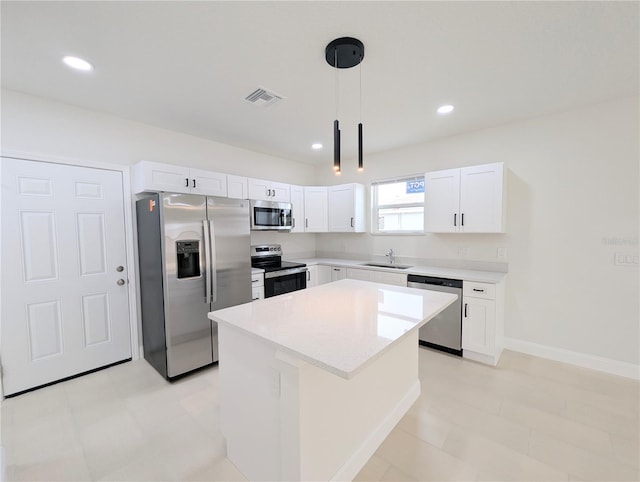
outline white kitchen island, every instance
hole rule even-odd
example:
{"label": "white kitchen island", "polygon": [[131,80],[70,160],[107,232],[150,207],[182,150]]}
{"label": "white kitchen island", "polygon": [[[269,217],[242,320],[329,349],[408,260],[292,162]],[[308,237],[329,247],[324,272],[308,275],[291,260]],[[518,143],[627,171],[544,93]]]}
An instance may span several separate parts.
{"label": "white kitchen island", "polygon": [[418,377],[418,328],[454,301],[455,295],[354,280],[340,281],[212,312],[209,317],[218,323],[219,351],[221,428],[227,442],[227,456],[248,479],[273,481],[352,480],[393,428],[419,396],[420,384]]}

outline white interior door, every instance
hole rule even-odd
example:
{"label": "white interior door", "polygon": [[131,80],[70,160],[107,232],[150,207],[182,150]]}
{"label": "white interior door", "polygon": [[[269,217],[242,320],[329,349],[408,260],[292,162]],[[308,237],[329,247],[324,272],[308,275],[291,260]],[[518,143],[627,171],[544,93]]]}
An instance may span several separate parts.
{"label": "white interior door", "polygon": [[1,346],[4,394],[8,395],[130,358],[131,354],[122,178],[121,172],[46,163],[2,158],[2,269]]}

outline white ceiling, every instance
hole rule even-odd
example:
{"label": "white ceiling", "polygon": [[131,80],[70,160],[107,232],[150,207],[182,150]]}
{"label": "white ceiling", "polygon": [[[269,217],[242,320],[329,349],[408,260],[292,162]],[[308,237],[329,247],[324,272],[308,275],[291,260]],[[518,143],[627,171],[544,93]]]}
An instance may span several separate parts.
{"label": "white ceiling", "polygon": [[[639,94],[639,2],[278,2],[274,1],[178,2],[15,2],[1,1],[2,87],[105,112],[145,123],[303,162],[328,162],[332,157],[332,123],[335,117],[335,70],[324,61],[325,45],[336,37],[353,36],[365,43],[365,56],[362,66],[362,114],[366,154],[616,98]],[[355,156],[357,124],[359,120],[359,67],[339,71],[339,115],[343,136],[342,158]],[[265,109],[243,101],[259,85],[286,97],[281,103]],[[89,75],[71,71],[59,61],[63,55],[77,55],[90,61],[96,68]],[[436,116],[436,106],[452,102],[457,110],[449,116]],[[322,152],[311,151],[310,144],[319,141],[326,145]]]}

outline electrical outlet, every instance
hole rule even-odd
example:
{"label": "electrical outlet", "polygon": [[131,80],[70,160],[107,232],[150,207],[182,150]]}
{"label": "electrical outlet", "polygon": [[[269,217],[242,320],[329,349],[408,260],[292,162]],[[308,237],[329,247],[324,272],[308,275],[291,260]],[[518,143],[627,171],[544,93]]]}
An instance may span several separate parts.
{"label": "electrical outlet", "polygon": [[614,264],[620,266],[638,266],[639,262],[639,257],[636,255],[626,255],[622,253],[616,253],[614,256]]}
{"label": "electrical outlet", "polygon": [[507,257],[507,248],[505,247],[498,247],[497,249],[496,256],[497,258],[502,259],[506,259]]}
{"label": "electrical outlet", "polygon": [[458,255],[461,257],[468,257],[469,255],[469,248],[467,247],[459,247],[458,251]]}

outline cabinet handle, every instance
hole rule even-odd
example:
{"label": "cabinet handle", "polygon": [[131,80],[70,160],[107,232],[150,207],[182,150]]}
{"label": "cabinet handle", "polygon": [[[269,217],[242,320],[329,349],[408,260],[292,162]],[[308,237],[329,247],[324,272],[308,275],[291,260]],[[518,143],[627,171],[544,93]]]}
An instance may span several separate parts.
{"label": "cabinet handle", "polygon": [[333,268],[334,271],[339,271],[342,269],[338,268]]}
{"label": "cabinet handle", "polygon": [[350,227],[352,227],[353,229],[354,225],[354,219],[352,216],[350,219]]}
{"label": "cabinet handle", "polygon": [[292,218],[292,228],[295,228],[296,222],[295,223],[295,218]]}
{"label": "cabinet handle", "polygon": [[305,228],[308,228],[308,218],[305,218]]}
{"label": "cabinet handle", "polygon": [[485,289],[481,289],[473,288],[473,291],[476,292],[485,292]]}
{"label": "cabinet handle", "polygon": [[252,284],[253,283],[259,282],[259,280],[252,280]]}
{"label": "cabinet handle", "polygon": [[192,181],[193,187],[194,188],[196,188],[196,181],[195,177]]}
{"label": "cabinet handle", "polygon": [[464,226],[464,213],[462,213],[461,216],[461,226]]}
{"label": "cabinet handle", "polygon": [[468,304],[466,303],[465,302],[464,309],[464,316],[466,319],[467,315],[467,308]]}
{"label": "cabinet handle", "polygon": [[187,178],[185,178],[185,187],[189,187],[189,179]]}
{"label": "cabinet handle", "polygon": [[457,213],[454,213],[454,227],[457,226]]}
{"label": "cabinet handle", "polygon": [[276,192],[275,189],[272,189],[271,192],[272,192],[271,196],[274,197],[276,196]]}
{"label": "cabinet handle", "polygon": [[310,281],[310,273],[311,272],[307,271],[307,281]]}

